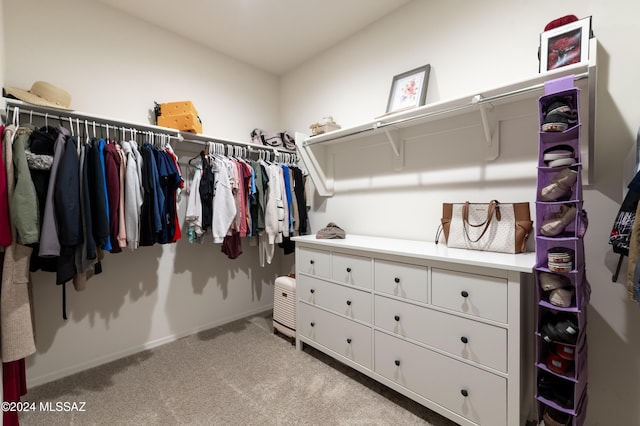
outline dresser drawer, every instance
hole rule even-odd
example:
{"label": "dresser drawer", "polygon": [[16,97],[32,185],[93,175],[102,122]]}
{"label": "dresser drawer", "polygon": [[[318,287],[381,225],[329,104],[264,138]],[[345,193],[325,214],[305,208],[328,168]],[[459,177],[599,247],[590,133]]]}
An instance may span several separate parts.
{"label": "dresser drawer", "polygon": [[375,296],[375,325],[394,334],[412,339],[460,357],[495,369],[503,372],[507,372],[507,333],[506,329],[468,319],[380,296]]}
{"label": "dresser drawer", "polygon": [[381,292],[396,296],[426,303],[428,291],[427,290],[428,276],[426,267],[375,259],[374,273],[375,290]]}
{"label": "dresser drawer", "polygon": [[296,266],[299,273],[305,273],[320,277],[329,278],[331,277],[330,253],[326,251],[317,250],[305,248],[302,248],[297,250],[296,259]]}
{"label": "dresser drawer", "polygon": [[407,389],[412,391],[471,421],[484,426],[506,426],[507,404],[506,387],[506,379],[480,369],[378,331],[374,333],[375,372]]}
{"label": "dresser drawer", "polygon": [[312,340],[336,353],[369,369],[372,369],[372,339],[371,328],[301,302],[299,306],[299,312],[297,330],[300,335]]}
{"label": "dresser drawer", "polygon": [[297,279],[297,293],[299,299],[310,304],[320,306],[331,310],[351,318],[370,323],[372,319],[372,307],[371,294],[368,292],[348,287],[344,285],[336,284],[307,276],[299,276]]}
{"label": "dresser drawer", "polygon": [[433,268],[431,278],[431,303],[437,306],[500,322],[507,323],[507,280],[503,278],[466,273],[443,269]]}
{"label": "dresser drawer", "polygon": [[371,258],[344,254],[334,252],[332,255],[332,279],[348,284],[370,289],[372,288],[372,265]]}

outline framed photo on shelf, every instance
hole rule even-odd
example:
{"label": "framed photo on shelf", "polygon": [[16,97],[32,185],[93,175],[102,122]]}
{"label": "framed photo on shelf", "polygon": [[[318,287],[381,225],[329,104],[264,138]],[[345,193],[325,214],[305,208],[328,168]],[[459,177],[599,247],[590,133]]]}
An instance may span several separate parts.
{"label": "framed photo on shelf", "polygon": [[544,32],[540,36],[540,72],[544,72],[549,71],[570,65],[588,61],[589,55],[589,40],[591,32],[591,16]]}
{"label": "framed photo on shelf", "polygon": [[421,106],[425,104],[430,68],[429,64],[422,66],[395,76],[393,78],[386,113],[390,113]]}

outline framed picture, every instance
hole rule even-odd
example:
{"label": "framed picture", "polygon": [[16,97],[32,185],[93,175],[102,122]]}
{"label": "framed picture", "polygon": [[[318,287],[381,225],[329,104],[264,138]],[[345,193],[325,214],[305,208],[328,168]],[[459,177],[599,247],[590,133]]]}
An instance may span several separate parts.
{"label": "framed picture", "polygon": [[565,66],[584,62],[588,61],[589,53],[589,41],[591,30],[591,17],[587,17],[571,23],[541,33],[540,38],[540,72],[550,71]]}
{"label": "framed picture", "polygon": [[430,65],[428,64],[417,68],[395,76],[392,81],[391,89],[386,112],[389,113],[424,105],[426,97],[428,81],[430,69]]}

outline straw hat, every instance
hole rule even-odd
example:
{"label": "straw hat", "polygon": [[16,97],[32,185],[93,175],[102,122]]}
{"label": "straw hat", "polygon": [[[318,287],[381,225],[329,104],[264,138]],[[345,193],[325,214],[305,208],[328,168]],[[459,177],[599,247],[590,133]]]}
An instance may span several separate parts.
{"label": "straw hat", "polygon": [[5,96],[10,95],[18,99],[31,104],[56,108],[63,109],[70,109],[71,99],[71,95],[64,90],[50,83],[42,81],[36,81],[29,91],[13,87],[5,87],[4,90]]}

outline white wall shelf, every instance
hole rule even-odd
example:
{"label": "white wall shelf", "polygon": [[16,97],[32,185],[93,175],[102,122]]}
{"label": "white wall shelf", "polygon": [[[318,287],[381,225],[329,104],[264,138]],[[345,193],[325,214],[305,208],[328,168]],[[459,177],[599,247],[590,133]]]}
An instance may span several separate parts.
{"label": "white wall shelf", "polygon": [[584,166],[584,184],[590,184],[593,176],[593,147],[595,131],[595,104],[597,73],[596,59],[597,55],[597,39],[590,39],[590,57],[588,62],[568,66],[555,70],[538,74],[522,80],[460,98],[436,102],[409,110],[384,115],[366,123],[310,137],[301,133],[296,133],[296,143],[298,151],[307,168],[319,194],[326,197],[334,195],[333,162],[331,156],[326,154],[326,145],[341,143],[372,137],[381,134],[385,134],[392,150],[394,169],[399,172],[404,166],[404,130],[453,117],[477,111],[478,122],[482,125],[485,161],[495,161],[500,155],[500,144],[506,142],[500,140],[500,117],[496,112],[497,106],[529,99],[536,105],[533,101],[543,94],[545,81],[551,80],[570,75],[574,75],[577,87],[586,92],[581,98],[581,110],[587,112],[582,122],[585,133],[582,155]]}

